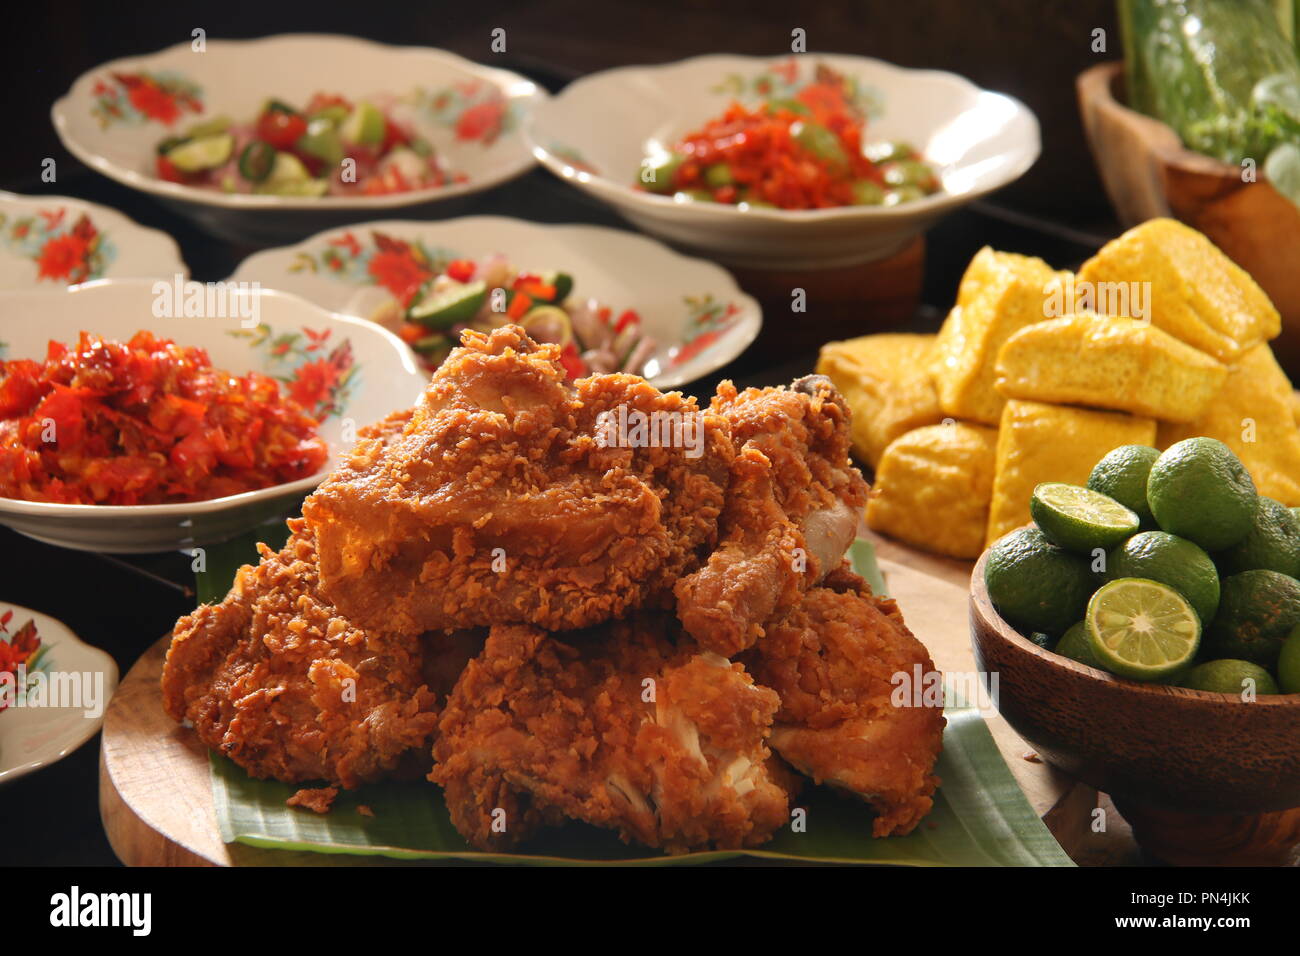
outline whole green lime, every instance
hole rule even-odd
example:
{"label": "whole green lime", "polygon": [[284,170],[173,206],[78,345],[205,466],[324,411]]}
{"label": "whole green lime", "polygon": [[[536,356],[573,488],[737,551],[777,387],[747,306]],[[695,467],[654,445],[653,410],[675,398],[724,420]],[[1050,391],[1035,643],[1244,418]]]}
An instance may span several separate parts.
{"label": "whole green lime", "polygon": [[1089,638],[1085,621],[1080,621],[1068,628],[1054,648],[1055,653],[1094,668],[1105,670],[1093,650]]}
{"label": "whole green lime", "polygon": [[1296,626],[1284,644],[1280,653],[1277,666],[1278,681],[1283,692],[1289,694],[1300,694],[1300,626]]}
{"label": "whole green lime", "polygon": [[1106,580],[1128,577],[1144,578],[1161,582],[1180,592],[1194,608],[1204,626],[1214,619],[1220,600],[1220,580],[1214,561],[1200,546],[1186,539],[1162,531],[1150,531],[1134,535],[1107,554]]}
{"label": "whole green lime", "polygon": [[1178,685],[1190,689],[1243,696],[1250,692],[1256,695],[1275,695],[1280,693],[1279,687],[1267,670],[1252,662],[1236,659],[1216,659],[1199,664],[1184,676]]}
{"label": "whole green lime", "polygon": [[1226,576],[1248,570],[1267,569],[1300,579],[1300,522],[1289,508],[1272,499],[1262,496],[1252,529],[1243,540],[1216,556],[1221,573]]}
{"label": "whole green lime", "polygon": [[1100,460],[1088,478],[1087,487],[1111,498],[1128,508],[1139,516],[1143,528],[1153,528],[1155,523],[1147,498],[1148,477],[1153,465],[1161,453],[1153,447],[1138,445],[1124,445],[1116,448]]}
{"label": "whole green lime", "polygon": [[1055,546],[1035,527],[1019,529],[1001,538],[990,548],[985,569],[985,581],[991,600],[1003,618],[1024,635],[1038,631],[1058,636],[1082,617],[1095,583],[1087,559]]}
{"label": "whole green lime", "polygon": [[1267,668],[1276,665],[1282,647],[1295,627],[1300,624],[1300,580],[1269,570],[1250,570],[1222,579],[1219,609],[1206,635],[1206,651],[1209,656],[1246,660]]}
{"label": "whole green lime", "polygon": [[1178,442],[1162,453],[1152,466],[1148,480],[1147,495],[1152,514],[1162,530],[1191,540],[1210,552],[1224,550],[1239,542],[1251,532],[1259,505],[1259,497],[1249,473],[1229,447],[1217,439],[1198,437]]}

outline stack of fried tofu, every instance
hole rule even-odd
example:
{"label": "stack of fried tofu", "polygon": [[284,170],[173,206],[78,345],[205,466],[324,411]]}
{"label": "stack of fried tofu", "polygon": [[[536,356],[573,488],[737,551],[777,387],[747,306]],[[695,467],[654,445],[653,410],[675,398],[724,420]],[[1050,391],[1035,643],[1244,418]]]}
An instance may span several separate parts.
{"label": "stack of fried tofu", "polygon": [[1054,271],[1040,259],[982,249],[971,262],[961,282],[956,303],[937,335],[876,335],[826,345],[817,370],[831,377],[852,407],[855,451],[876,473],[866,517],[869,527],[920,548],[959,558],[975,558],[991,542],[1028,521],[1033,488],[1045,480],[1084,484],[1097,461],[1119,445],[1138,444],[1160,447],[1200,434],[1228,443],[1248,467],[1261,494],[1300,507],[1300,402],[1266,342],[1280,333],[1280,316],[1256,283],[1201,234],[1171,219],[1156,219],[1134,228],[1104,247],[1075,274]]}

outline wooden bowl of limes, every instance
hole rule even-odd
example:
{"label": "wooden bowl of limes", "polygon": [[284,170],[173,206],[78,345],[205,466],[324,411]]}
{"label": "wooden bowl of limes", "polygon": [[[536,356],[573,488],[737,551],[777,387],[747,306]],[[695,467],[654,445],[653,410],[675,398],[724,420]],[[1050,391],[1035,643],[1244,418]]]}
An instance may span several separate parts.
{"label": "wooden bowl of limes", "polygon": [[970,615],[975,660],[1003,717],[1052,765],[1110,795],[1148,853],[1167,862],[1189,864],[1295,863],[1300,842],[1300,694],[1259,696],[1248,702],[1239,696],[1126,680],[1045,649],[1019,633],[995,610],[985,582],[987,550],[976,565],[971,578]]}

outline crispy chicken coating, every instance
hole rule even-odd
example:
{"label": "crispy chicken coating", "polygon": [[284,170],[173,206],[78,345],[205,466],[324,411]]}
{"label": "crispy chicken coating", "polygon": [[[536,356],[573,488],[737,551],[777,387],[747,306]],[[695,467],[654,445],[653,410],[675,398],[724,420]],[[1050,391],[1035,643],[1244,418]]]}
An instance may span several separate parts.
{"label": "crispy chicken coating", "polygon": [[[470,331],[436,373],[404,433],[386,446],[381,440],[363,441],[303,507],[318,539],[323,592],[358,624],[406,633],[504,623],[531,623],[554,630],[590,626],[642,606],[667,605],[677,577],[696,566],[715,541],[733,449],[723,419],[677,393],[662,393],[634,375],[600,375],[567,384],[556,345],[537,345],[519,327],[507,326],[486,335]],[[628,413],[661,426],[625,441],[607,422],[627,421]]]}
{"label": "crispy chicken coating", "polygon": [[800,604],[769,626],[765,638],[741,658],[758,682],[776,691],[782,701],[771,736],[771,747],[794,767],[814,780],[859,796],[877,811],[872,830],[876,837],[909,833],[932,808],[932,795],[940,780],[932,772],[941,749],[945,721],[941,706],[923,706],[909,694],[895,706],[895,675],[906,675],[906,686],[915,685],[917,669],[924,675],[935,671],[928,652],[906,627],[895,601],[874,597],[865,582],[847,569],[837,569],[828,576],[823,586],[807,591]]}
{"label": "crispy chicken coating", "polygon": [[623,839],[678,852],[709,847],[732,848],[761,844],[788,820],[788,791],[773,777],[764,740],[779,703],[773,691],[755,685],[740,665],[701,650],[683,636],[667,615],[646,614],[588,631],[553,636],[531,626],[494,626],[482,654],[468,665],[443,712],[434,751],[436,764],[429,778],[443,786],[454,824],[474,847],[497,850],[516,845],[540,825],[554,824],[566,817],[617,830]]}
{"label": "crispy chicken coating", "polygon": [[730,382],[722,382],[711,407],[727,421],[736,450],[720,531],[721,541],[704,566],[676,584],[677,614],[687,631],[706,648],[729,657],[753,645],[762,635],[766,623],[797,603],[801,594],[837,565],[853,540],[869,489],[850,459],[850,410],[825,376],[807,376],[787,388],[748,389],[739,393]]}
{"label": "crispy chicken coating", "polygon": [[219,605],[204,605],[177,621],[161,681],[165,711],[176,721],[191,720],[199,737],[209,746],[235,761],[253,776],[292,782],[323,781],[348,789],[397,771],[415,775],[426,769],[436,718],[434,694],[429,690],[423,670],[430,665],[423,641],[360,628],[340,614],[319,591],[314,538],[300,518],[289,522],[293,534],[279,553],[261,544],[261,563],[241,568],[231,591]]}

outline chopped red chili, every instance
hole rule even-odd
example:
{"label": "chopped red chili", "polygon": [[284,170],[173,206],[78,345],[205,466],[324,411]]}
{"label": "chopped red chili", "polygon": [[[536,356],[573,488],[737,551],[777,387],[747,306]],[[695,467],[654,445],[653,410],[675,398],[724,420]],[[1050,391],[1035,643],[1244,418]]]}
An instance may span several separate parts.
{"label": "chopped red chili", "polygon": [[328,459],[328,447],[317,431],[318,422],[282,391],[277,381],[253,371],[240,377],[212,367],[207,352],[141,331],[124,344],[83,332],[74,349],[51,340],[44,363],[22,359],[0,362],[0,496],[36,501],[87,504],[129,505],[206,500],[292,481],[318,473]]}

